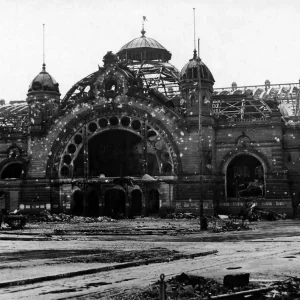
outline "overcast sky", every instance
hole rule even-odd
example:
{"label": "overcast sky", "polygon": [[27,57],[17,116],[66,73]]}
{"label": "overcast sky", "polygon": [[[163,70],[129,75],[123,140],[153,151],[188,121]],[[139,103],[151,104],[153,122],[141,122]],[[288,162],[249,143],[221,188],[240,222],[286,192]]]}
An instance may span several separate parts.
{"label": "overcast sky", "polygon": [[148,20],[145,24],[146,36],[155,39],[172,53],[171,63],[180,70],[192,56],[194,47],[193,18],[193,8],[196,8],[196,36],[201,38],[200,56],[215,77],[215,87],[228,87],[234,80],[239,85],[248,85],[263,84],[267,78],[273,83],[296,83],[300,77],[300,0],[294,0],[173,0],[46,0],[0,0],[0,98],[8,101],[25,99],[29,84],[42,68],[43,23],[45,23],[46,43],[46,60],[47,70],[59,83],[62,96],[78,81],[97,70],[98,63],[102,67],[102,60],[107,51],[117,52],[124,44],[141,35],[142,16],[146,16]]}

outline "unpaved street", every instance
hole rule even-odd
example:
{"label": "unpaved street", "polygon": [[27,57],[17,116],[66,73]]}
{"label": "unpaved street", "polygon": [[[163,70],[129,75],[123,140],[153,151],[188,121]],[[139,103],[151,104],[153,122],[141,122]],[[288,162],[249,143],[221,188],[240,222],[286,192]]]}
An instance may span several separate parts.
{"label": "unpaved street", "polygon": [[[250,280],[276,280],[299,275],[300,242],[299,221],[290,220],[271,222],[259,222],[251,225],[252,230],[221,233],[197,232],[197,220],[155,220],[131,221],[127,220],[114,223],[88,224],[81,225],[65,224],[53,224],[31,225],[21,231],[2,230],[0,235],[1,243],[1,252],[0,299],[108,299],[134,288],[143,288],[158,280],[161,273],[165,274],[167,279],[182,272],[193,273],[212,278],[222,281],[224,275],[236,272],[250,272]],[[149,253],[149,264],[113,269],[107,269],[108,266],[119,266],[128,262],[146,260],[140,253]],[[172,254],[188,254],[205,252],[217,250],[217,253],[188,259],[184,258],[172,260]],[[160,254],[167,259],[160,263],[151,263],[152,253],[157,258]],[[127,234],[119,235],[112,228],[127,228]],[[138,228],[145,233],[136,235],[130,228]],[[71,272],[86,271],[82,276],[74,276]],[[56,235],[54,229],[63,229],[65,234]],[[107,229],[105,236],[96,230],[100,228]],[[54,277],[68,272],[70,276],[63,278]],[[28,279],[40,278],[37,283],[29,283]],[[87,274],[90,269],[98,269],[93,274]],[[53,275],[52,280],[45,280],[48,275]],[[164,227],[165,229],[162,234],[158,229]],[[186,230],[175,231],[179,228]],[[21,281],[26,279],[27,283]]]}

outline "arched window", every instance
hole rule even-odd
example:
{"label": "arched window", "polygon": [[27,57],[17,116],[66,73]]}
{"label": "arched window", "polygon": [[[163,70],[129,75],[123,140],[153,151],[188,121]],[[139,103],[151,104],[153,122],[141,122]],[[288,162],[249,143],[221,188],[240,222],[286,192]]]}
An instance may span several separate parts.
{"label": "arched window", "polygon": [[17,179],[21,178],[23,169],[22,167],[22,163],[20,162],[15,162],[10,164],[9,164],[5,166],[1,174],[1,178],[2,180],[7,179]]}

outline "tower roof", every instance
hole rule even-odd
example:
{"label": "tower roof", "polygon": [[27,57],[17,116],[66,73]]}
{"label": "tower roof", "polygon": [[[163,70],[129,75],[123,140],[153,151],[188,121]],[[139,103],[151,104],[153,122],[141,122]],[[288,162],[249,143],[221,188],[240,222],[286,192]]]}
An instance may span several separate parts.
{"label": "tower roof", "polygon": [[180,80],[193,79],[197,79],[198,76],[197,71],[198,65],[200,69],[200,76],[202,80],[204,80],[209,81],[213,83],[215,82],[214,78],[210,70],[209,69],[199,57],[197,57],[196,51],[195,49],[193,58],[189,60],[189,61],[182,69],[180,73]]}
{"label": "tower roof", "polygon": [[119,50],[118,54],[120,59],[131,60],[156,60],[169,61],[171,58],[171,53],[158,42],[154,39],[146,37],[144,29],[141,32],[142,36],[134,39],[127,43]]}
{"label": "tower roof", "polygon": [[39,92],[44,91],[51,92],[55,92],[59,94],[60,94],[59,89],[59,85],[53,77],[47,72],[46,71],[45,64],[43,64],[43,67],[41,72],[34,78],[29,87],[28,92],[28,93],[33,92]]}

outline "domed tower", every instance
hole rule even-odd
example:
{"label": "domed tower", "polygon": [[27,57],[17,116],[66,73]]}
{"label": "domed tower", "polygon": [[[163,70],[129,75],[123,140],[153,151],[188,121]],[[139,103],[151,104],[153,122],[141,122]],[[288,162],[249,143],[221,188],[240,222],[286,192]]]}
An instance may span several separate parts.
{"label": "domed tower", "polygon": [[127,43],[119,50],[118,54],[120,59],[130,61],[130,60],[135,61],[146,61],[144,60],[153,61],[157,61],[168,62],[171,58],[171,53],[160,44],[160,43],[153,39],[145,36],[146,31],[144,31],[144,25],[141,32],[142,36],[138,37]]}
{"label": "domed tower", "polygon": [[215,169],[214,165],[215,161],[214,138],[215,134],[213,126],[214,122],[213,118],[210,112],[211,110],[211,97],[213,90],[213,86],[215,81],[212,74],[208,68],[199,57],[195,49],[193,57],[183,68],[180,74],[180,84],[181,94],[186,102],[186,117],[189,124],[194,130],[191,134],[199,142],[198,151],[200,158],[200,174],[205,175],[213,174]]}
{"label": "domed tower", "polygon": [[[201,90],[200,92],[202,101],[202,114],[210,114],[210,101],[213,90],[213,86],[215,81],[211,72],[209,69],[197,55],[197,51],[194,49],[194,54],[192,59],[183,67],[180,73],[180,83],[181,93],[186,102],[187,112],[187,116],[192,115],[198,114],[199,86]],[[201,78],[201,84],[199,85],[199,78]]]}
{"label": "domed tower", "polygon": [[29,106],[29,114],[31,129],[31,133],[39,134],[43,132],[46,128],[47,124],[52,117],[57,111],[60,100],[59,84],[55,80],[46,70],[46,66],[43,62],[42,70],[33,80],[30,85],[28,91],[27,98],[26,100]]}
{"label": "domed tower", "polygon": [[161,98],[163,102],[167,102],[180,94],[179,89],[179,84],[178,80],[179,76],[179,72],[172,64],[168,63],[172,56],[172,54],[156,40],[145,36],[144,24],[143,24],[141,36],[132,40],[124,45],[117,53],[121,62],[127,65],[127,67],[137,75],[137,80],[140,80],[141,84],[144,89],[148,89],[151,94],[154,94]]}

